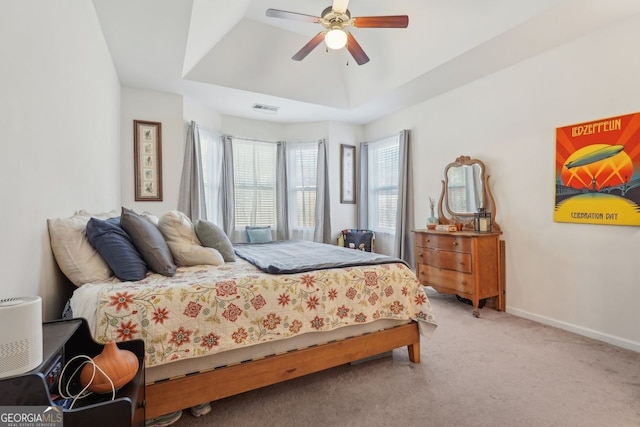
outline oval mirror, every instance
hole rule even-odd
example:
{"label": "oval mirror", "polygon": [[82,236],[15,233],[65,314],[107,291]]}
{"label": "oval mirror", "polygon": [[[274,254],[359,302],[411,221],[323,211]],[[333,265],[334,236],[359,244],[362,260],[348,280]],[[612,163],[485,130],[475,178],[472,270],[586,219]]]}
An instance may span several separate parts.
{"label": "oval mirror", "polygon": [[438,210],[440,217],[440,222],[444,224],[459,223],[463,224],[464,229],[473,229],[473,217],[479,208],[485,208],[490,212],[495,229],[500,230],[499,225],[495,223],[496,205],[489,187],[487,171],[483,162],[477,159],[473,159],[468,156],[460,156],[454,162],[447,165],[444,171],[444,179],[442,183],[442,190],[438,206]]}
{"label": "oval mirror", "polygon": [[449,167],[446,171],[446,183],[447,203],[446,208],[451,215],[464,216],[471,215],[481,207],[484,207],[483,168],[479,163],[472,163]]}

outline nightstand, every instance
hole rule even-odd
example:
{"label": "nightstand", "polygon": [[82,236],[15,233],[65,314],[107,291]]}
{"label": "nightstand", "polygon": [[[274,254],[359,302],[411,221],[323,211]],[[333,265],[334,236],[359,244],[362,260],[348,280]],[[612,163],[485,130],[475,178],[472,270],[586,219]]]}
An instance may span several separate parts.
{"label": "nightstand", "polygon": [[[75,356],[82,354],[94,357],[102,351],[103,345],[97,343],[92,339],[86,320],[77,318],[43,323],[43,362],[38,368],[21,375],[0,379],[0,406],[53,406],[52,394],[57,394],[57,379],[63,366]],[[65,409],[63,423],[65,427],[83,427],[87,426],[98,427],[143,427],[145,423],[144,343],[141,339],[117,343],[119,348],[131,351],[139,358],[139,368],[135,378],[116,392],[116,398],[111,400],[112,394],[95,394],[77,401],[73,409]],[[75,370],[70,366],[65,373],[65,379]]]}

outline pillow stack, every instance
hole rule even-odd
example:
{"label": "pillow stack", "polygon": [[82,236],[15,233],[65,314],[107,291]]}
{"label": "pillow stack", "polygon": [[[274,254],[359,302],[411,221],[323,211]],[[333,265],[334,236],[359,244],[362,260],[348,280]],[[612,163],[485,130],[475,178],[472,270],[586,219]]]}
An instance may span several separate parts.
{"label": "pillow stack", "polygon": [[160,218],[150,213],[139,214],[130,209],[122,207],[121,212],[113,211],[99,214],[95,214],[85,211],[78,211],[73,217],[64,219],[47,219],[53,254],[62,272],[78,287],[86,283],[103,283],[109,281],[114,274],[120,281],[134,281],[143,280],[149,270],[167,276],[175,275],[177,267],[200,265],[220,265],[236,260],[232,244],[224,232],[212,222],[197,220],[194,225],[189,218],[181,212],[173,210],[167,213]]}

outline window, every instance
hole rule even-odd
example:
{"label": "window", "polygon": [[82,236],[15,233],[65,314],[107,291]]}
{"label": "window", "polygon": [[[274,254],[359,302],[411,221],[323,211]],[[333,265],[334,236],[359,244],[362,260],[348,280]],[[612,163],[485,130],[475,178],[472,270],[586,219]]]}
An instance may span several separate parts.
{"label": "window", "polygon": [[[201,138],[207,212],[209,219],[220,225],[234,224],[234,230],[230,230],[230,238],[235,242],[243,241],[246,226],[270,226],[276,233],[275,237],[283,239],[297,239],[312,240],[324,237],[325,217],[320,216],[322,221],[316,220],[317,205],[325,203],[325,195],[323,185],[317,186],[317,175],[327,173],[318,169],[319,152],[324,153],[325,146],[324,141],[285,143],[279,143],[227,136],[215,138],[208,144]],[[222,218],[223,215],[229,215],[231,211],[222,205],[233,200],[233,218]],[[225,151],[230,143],[232,147],[232,157],[228,166]],[[224,166],[225,173],[233,173],[233,189],[230,181],[222,179]],[[277,204],[282,199],[282,206]]]}
{"label": "window", "polygon": [[233,138],[233,155],[235,206],[235,225],[237,230],[248,225],[255,226],[263,226],[270,225],[273,229],[277,228],[276,217],[276,172],[277,144],[268,142],[256,141],[237,138]]}
{"label": "window", "polygon": [[289,223],[290,229],[315,228],[316,196],[317,164],[318,146],[317,141],[309,143],[287,143],[287,168],[289,211]]}
{"label": "window", "polygon": [[395,233],[399,177],[399,136],[390,137],[368,144],[368,178],[368,208],[369,228],[376,231]]}

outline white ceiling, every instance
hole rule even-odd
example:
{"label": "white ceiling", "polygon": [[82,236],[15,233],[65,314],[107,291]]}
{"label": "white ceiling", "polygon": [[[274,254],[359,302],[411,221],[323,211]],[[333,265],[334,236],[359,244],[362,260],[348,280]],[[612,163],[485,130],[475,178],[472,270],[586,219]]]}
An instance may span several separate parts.
{"label": "white ceiling", "polygon": [[[222,114],[281,122],[319,121],[332,120],[362,124],[470,82],[640,12],[640,0],[435,0],[351,0],[348,5],[352,16],[409,15],[409,26],[405,29],[352,28],[352,32],[371,60],[359,67],[345,49],[327,52],[322,43],[300,63],[290,58],[323,28],[318,24],[266,17],[265,10],[272,8],[317,16],[331,4],[330,0],[92,0],[121,82],[125,86],[183,94]],[[278,115],[253,112],[251,106],[255,103],[279,106]]]}

